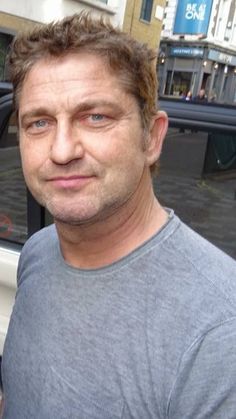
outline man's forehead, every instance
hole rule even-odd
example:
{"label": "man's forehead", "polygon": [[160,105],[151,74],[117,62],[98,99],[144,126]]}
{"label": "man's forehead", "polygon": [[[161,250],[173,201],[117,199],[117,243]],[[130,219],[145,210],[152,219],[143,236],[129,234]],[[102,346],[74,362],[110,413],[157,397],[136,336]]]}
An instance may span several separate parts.
{"label": "man's forehead", "polygon": [[[105,88],[111,83],[128,93],[133,93],[133,84],[131,78],[127,75],[126,71],[116,71],[110,67],[105,57],[90,53],[84,53],[80,52],[67,54],[60,57],[44,57],[37,60],[32,66],[26,74],[21,87],[20,92],[24,91],[26,87],[27,89],[38,88],[42,85],[42,88],[48,84],[52,86],[58,84],[59,88],[61,83],[67,83],[67,84],[82,80],[84,85],[94,82],[100,86]],[[103,79],[101,86],[100,83],[100,79]]]}
{"label": "man's forehead", "polygon": [[133,99],[136,94],[135,87],[131,78],[127,76],[126,72],[114,71],[109,65],[106,59],[95,54],[82,53],[72,53],[64,55],[60,57],[43,57],[37,60],[28,72],[21,87],[17,93],[16,98],[16,106],[19,111],[27,104],[27,109],[31,98],[35,92],[38,98],[45,96],[47,100],[51,95],[60,97],[67,91],[71,96],[71,100],[76,97],[77,88],[79,87],[81,95],[86,91],[91,93],[91,87],[93,90],[93,94],[95,97],[95,90],[101,93],[105,92],[115,93],[114,89],[118,90],[122,93],[130,95]]}
{"label": "man's forehead", "polygon": [[63,89],[63,85],[67,85],[82,81],[83,85],[81,87],[90,85],[90,83],[97,85],[101,88],[107,88],[110,84],[127,92],[130,92],[130,81],[129,77],[121,72],[116,72],[109,66],[104,58],[89,54],[71,54],[60,58],[48,57],[39,59],[28,71],[18,92],[21,93],[25,90],[39,89],[41,85],[45,89],[50,85],[53,89],[53,85],[59,89]]}
{"label": "man's forehead", "polygon": [[90,74],[94,73],[94,77],[105,73],[107,74],[114,75],[105,58],[93,54],[71,53],[58,57],[48,56],[40,58],[34,62],[26,74],[24,81],[25,82],[35,74],[39,75],[39,72],[46,72],[46,74],[51,75],[54,79],[54,72],[57,77],[62,73],[64,67],[70,68],[70,74],[74,74],[78,76],[79,72],[90,72]]}

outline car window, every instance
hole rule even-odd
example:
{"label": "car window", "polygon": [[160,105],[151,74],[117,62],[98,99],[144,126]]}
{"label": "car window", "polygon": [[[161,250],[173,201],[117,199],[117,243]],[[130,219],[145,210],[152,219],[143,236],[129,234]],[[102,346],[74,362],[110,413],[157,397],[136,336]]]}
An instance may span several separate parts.
{"label": "car window", "polygon": [[27,237],[27,209],[26,186],[23,177],[21,166],[19,150],[19,145],[17,133],[16,116],[14,112],[3,128],[0,139],[0,239],[18,243],[24,243]]}
{"label": "car window", "polygon": [[160,172],[154,181],[155,191],[162,204],[173,208],[178,216],[196,231],[217,246],[236,259],[236,225],[235,221],[236,213],[236,133],[229,133],[214,131],[207,131],[192,129],[186,129],[184,124],[179,128],[169,128],[160,161]]}
{"label": "car window", "polygon": [[[196,124],[189,128],[189,122],[180,122],[181,118],[175,118],[178,124],[177,129],[171,122],[167,135],[160,160],[160,168],[158,176],[154,178],[154,186],[155,192],[162,205],[173,208],[178,216],[192,228],[233,257],[236,258],[236,225],[235,221],[236,207],[236,129],[204,129],[194,113]],[[27,191],[21,168],[16,122],[16,118],[13,113],[11,117],[0,133],[0,239],[23,244],[30,235],[44,226],[52,222],[52,218],[48,212],[41,208]],[[215,123],[210,124],[214,127]]]}

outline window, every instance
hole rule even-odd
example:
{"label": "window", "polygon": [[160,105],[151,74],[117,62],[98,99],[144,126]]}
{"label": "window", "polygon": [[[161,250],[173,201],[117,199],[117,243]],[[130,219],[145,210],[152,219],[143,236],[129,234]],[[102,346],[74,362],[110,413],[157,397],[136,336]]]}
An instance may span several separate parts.
{"label": "window", "polygon": [[173,71],[168,71],[167,76],[167,80],[165,90],[165,94],[170,95],[178,96],[181,92],[187,94],[187,93],[191,88],[192,73],[190,72],[183,72],[179,71],[171,72]]}
{"label": "window", "polygon": [[4,34],[5,33],[0,33],[0,81],[5,81],[7,78],[6,59],[7,54],[9,45],[11,42],[13,38],[12,35]]}
{"label": "window", "polygon": [[27,237],[27,197],[26,188],[22,172],[21,165],[17,133],[16,117],[13,113],[8,122],[1,135],[0,144],[0,240],[4,239],[8,241],[19,243],[24,243]]}
{"label": "window", "polygon": [[217,22],[216,37],[218,40],[220,37],[221,32],[222,34],[222,18],[219,18],[218,22]]}
{"label": "window", "polygon": [[[168,112],[170,124],[160,161],[161,167],[160,174],[154,181],[154,186],[161,203],[166,206],[173,207],[183,220],[201,234],[231,255],[236,258],[235,240],[236,230],[235,218],[236,208],[235,191],[236,167],[236,140],[235,107],[229,107],[192,104],[180,100],[164,101],[160,99],[160,108]],[[15,114],[11,115],[12,109],[12,103],[7,99],[8,95],[0,99],[0,244],[7,247],[14,243],[23,244],[27,238],[36,231],[52,222],[52,217],[43,208],[39,206],[26,189],[21,167]],[[185,87],[183,83],[190,83],[184,72],[184,77],[175,79],[174,89]],[[5,112],[4,105],[8,106]]]}
{"label": "window", "polygon": [[150,22],[152,13],[153,4],[153,0],[143,0],[142,3],[140,18],[141,19]]}
{"label": "window", "polygon": [[154,188],[161,204],[174,209],[176,214],[193,229],[234,258],[236,258],[236,250],[235,246],[236,234],[235,215],[236,211],[235,188],[236,164],[236,134],[225,134],[224,132],[202,131],[186,128],[184,121],[180,128],[169,127],[160,161],[161,166],[159,175],[154,180]]}
{"label": "window", "polygon": [[191,227],[203,236],[236,259],[236,249],[235,245],[236,231],[235,217],[236,211],[236,190],[235,186],[236,172],[236,137],[235,108],[231,106],[212,105],[208,104],[204,105],[177,100],[159,99],[159,106],[169,114],[169,127],[160,160],[160,173],[154,180],[154,188],[161,204],[174,209],[177,215]]}

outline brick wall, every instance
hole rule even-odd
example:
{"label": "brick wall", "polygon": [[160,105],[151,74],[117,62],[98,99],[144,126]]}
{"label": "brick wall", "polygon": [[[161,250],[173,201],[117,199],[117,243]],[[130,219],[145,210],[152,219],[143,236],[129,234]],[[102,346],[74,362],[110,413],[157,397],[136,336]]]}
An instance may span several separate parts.
{"label": "brick wall", "polygon": [[128,0],[127,3],[123,27],[124,30],[129,33],[136,39],[149,44],[149,46],[155,49],[159,47],[160,37],[162,26],[162,20],[155,17],[156,10],[157,6],[165,7],[166,0],[154,0],[153,3],[152,14],[150,22],[140,20],[140,16],[142,4],[142,0]]}

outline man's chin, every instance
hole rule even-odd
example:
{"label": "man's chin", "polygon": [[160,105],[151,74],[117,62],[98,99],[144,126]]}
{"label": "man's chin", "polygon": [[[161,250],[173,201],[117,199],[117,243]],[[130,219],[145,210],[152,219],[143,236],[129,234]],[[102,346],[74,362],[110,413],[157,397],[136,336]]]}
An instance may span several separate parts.
{"label": "man's chin", "polygon": [[91,221],[86,219],[82,219],[71,217],[67,217],[53,216],[55,224],[59,225],[70,226],[82,226],[82,225],[91,223]]}
{"label": "man's chin", "polygon": [[59,224],[59,223],[73,226],[78,226],[88,222],[95,216],[96,217],[98,210],[94,204],[91,200],[85,200],[81,199],[76,202],[74,201],[66,202],[66,200],[62,201],[60,200],[48,200],[45,204],[45,206],[50,214],[51,214],[55,222]]}
{"label": "man's chin", "polygon": [[97,221],[99,217],[96,211],[79,211],[77,210],[76,212],[70,211],[50,211],[50,209],[48,209],[52,216],[56,224],[61,224],[71,226],[80,226],[88,224],[92,224]]}

